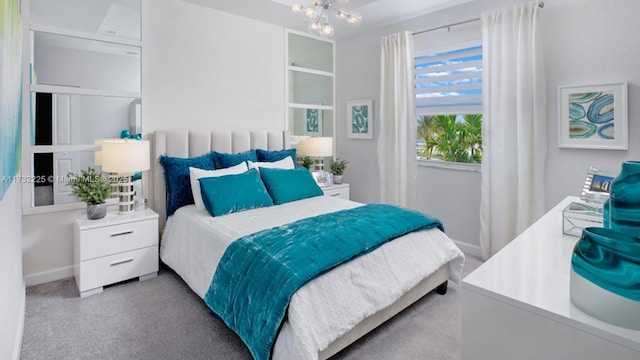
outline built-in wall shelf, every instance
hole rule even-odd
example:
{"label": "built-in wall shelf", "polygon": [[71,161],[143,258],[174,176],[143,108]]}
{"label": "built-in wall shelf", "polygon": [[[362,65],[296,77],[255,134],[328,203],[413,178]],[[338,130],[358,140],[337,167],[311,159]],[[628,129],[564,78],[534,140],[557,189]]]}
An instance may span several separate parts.
{"label": "built-in wall shelf", "polygon": [[316,136],[333,137],[335,125],[335,81],[334,74],[335,68],[334,41],[326,39],[314,35],[287,29],[285,33],[285,69],[287,89],[285,104],[286,121],[285,126],[293,136]]}

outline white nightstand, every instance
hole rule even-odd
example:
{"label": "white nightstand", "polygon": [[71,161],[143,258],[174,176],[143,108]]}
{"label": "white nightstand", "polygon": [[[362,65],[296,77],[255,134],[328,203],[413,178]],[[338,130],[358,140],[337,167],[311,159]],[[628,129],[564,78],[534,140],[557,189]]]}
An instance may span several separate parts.
{"label": "white nightstand", "polygon": [[341,184],[333,184],[329,186],[323,187],[322,188],[323,191],[325,196],[329,196],[336,197],[344,199],[349,200],[350,195],[349,192],[349,184],[343,183]]}
{"label": "white nightstand", "polygon": [[85,217],[78,218],[74,223],[74,272],[77,285],[82,297],[101,292],[103,286],[136,277],[141,281],[157,276],[158,268],[158,214],[148,209],[143,211],[135,211],[128,215],[120,215],[115,212],[108,212],[105,218],[97,220],[89,220]]}

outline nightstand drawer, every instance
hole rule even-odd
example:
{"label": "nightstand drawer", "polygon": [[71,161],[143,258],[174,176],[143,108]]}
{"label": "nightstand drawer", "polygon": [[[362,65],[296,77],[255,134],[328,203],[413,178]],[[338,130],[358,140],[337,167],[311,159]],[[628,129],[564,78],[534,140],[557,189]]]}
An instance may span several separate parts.
{"label": "nightstand drawer", "polygon": [[83,230],[79,232],[80,242],[80,261],[101,257],[107,255],[114,254],[155,245],[158,243],[158,230],[157,219],[146,220]]}
{"label": "nightstand drawer", "polygon": [[158,245],[112,255],[80,262],[79,276],[75,277],[80,292],[100,287],[106,284],[114,283],[158,271]]}
{"label": "nightstand drawer", "polygon": [[324,195],[327,196],[336,197],[348,200],[350,195],[349,192],[349,186],[347,185],[334,185],[323,189]]}

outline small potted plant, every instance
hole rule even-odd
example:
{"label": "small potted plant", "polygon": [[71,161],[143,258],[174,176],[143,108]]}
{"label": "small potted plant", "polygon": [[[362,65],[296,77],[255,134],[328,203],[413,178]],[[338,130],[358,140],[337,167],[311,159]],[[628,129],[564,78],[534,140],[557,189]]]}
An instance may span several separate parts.
{"label": "small potted plant", "polygon": [[334,159],[331,159],[329,164],[330,170],[333,175],[333,183],[336,184],[342,184],[342,178],[345,170],[348,163],[346,160],[341,160],[338,158]]}
{"label": "small potted plant", "polygon": [[107,208],[106,203],[106,198],[110,196],[111,192],[111,186],[110,182],[94,169],[88,166],[87,170],[82,170],[80,175],[69,173],[69,185],[72,190],[71,194],[78,197],[87,204],[87,218],[91,220],[105,218]]}
{"label": "small potted plant", "polygon": [[304,156],[302,159],[302,166],[308,169],[310,169],[313,164],[313,159],[309,156]]}

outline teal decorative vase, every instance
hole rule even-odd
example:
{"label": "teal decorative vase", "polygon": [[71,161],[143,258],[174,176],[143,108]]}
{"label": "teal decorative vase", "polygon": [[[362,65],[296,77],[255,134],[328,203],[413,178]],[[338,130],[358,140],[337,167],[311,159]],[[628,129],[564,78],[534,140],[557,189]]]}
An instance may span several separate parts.
{"label": "teal decorative vase", "polygon": [[570,299],[575,306],[584,312],[603,321],[619,326],[636,330],[640,330],[640,238],[613,229],[591,227],[584,229],[582,236],[575,246],[571,261],[570,284]]}
{"label": "teal decorative vase", "polygon": [[610,191],[610,197],[608,207],[608,223],[610,228],[617,230],[622,231],[634,236],[640,236],[640,162],[636,161],[628,161],[623,163],[621,172],[613,181]]}

